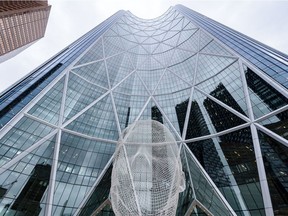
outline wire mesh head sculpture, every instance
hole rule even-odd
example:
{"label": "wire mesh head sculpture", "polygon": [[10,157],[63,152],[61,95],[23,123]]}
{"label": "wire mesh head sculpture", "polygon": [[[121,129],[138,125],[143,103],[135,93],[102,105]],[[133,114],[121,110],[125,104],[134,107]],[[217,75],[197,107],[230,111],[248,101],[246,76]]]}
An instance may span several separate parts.
{"label": "wire mesh head sculpture", "polygon": [[123,139],[119,141],[116,149],[113,167],[110,193],[113,210],[116,215],[131,215],[135,216],[154,215],[160,216],[175,215],[178,202],[179,192],[183,191],[185,187],[185,182],[181,164],[179,150],[176,142],[170,131],[163,125],[157,121],[149,120],[138,121],[124,130],[123,135]]}

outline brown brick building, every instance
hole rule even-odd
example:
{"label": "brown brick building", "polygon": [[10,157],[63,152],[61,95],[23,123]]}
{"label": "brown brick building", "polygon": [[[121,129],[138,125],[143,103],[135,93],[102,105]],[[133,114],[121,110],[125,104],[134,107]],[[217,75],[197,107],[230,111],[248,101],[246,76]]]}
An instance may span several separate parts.
{"label": "brown brick building", "polygon": [[38,40],[44,36],[46,28],[51,7],[47,1],[37,1],[29,0],[19,1],[8,0],[4,1],[0,1],[0,63],[16,55]]}

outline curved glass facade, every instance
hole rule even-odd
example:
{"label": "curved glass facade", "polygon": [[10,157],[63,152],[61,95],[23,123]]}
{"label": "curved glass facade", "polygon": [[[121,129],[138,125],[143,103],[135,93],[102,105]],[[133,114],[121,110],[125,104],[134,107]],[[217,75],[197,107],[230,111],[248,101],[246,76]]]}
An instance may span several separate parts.
{"label": "curved glass facade", "polygon": [[[287,56],[241,34],[246,41],[241,40],[233,34],[240,34],[222,25],[207,28],[202,24],[212,20],[178,4],[159,17],[149,20],[140,19],[127,11],[119,11],[13,86],[1,95],[0,168],[0,215],[114,215],[109,199],[109,194],[113,155],[117,142],[126,127],[136,121],[151,119],[161,122],[170,130],[178,144],[186,180],[186,190],[180,194],[177,215],[282,215],[288,214],[288,146],[287,128],[288,116],[288,93],[284,83],[259,64],[269,51],[269,58],[276,65],[282,68],[281,77],[287,77]],[[253,52],[240,46],[235,50],[224,36],[223,30],[238,43],[250,46]],[[252,60],[243,54],[244,50],[257,59]],[[265,48],[265,54],[256,50],[260,46]],[[216,34],[223,35],[221,40]]]}

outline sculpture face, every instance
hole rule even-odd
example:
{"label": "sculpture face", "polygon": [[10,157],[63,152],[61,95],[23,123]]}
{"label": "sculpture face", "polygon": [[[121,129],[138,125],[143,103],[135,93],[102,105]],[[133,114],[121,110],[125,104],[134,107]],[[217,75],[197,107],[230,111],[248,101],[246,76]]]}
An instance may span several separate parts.
{"label": "sculpture face", "polygon": [[182,169],[179,157],[179,150],[176,142],[173,136],[167,128],[159,122],[148,120],[146,121],[139,121],[127,128],[123,133],[124,140],[118,142],[113,167],[111,189],[111,202],[115,215],[175,215],[178,202],[179,192],[184,191]]}

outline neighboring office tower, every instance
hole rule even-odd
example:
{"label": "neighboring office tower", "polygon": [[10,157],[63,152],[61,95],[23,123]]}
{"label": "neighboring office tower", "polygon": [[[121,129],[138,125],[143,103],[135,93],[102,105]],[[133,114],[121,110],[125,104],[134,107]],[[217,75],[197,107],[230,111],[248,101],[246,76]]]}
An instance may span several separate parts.
{"label": "neighboring office tower", "polygon": [[40,215],[83,215],[100,214],[113,215],[109,199],[109,193],[113,154],[118,140],[126,127],[136,121],[151,119],[161,122],[172,132],[179,146],[182,165],[186,180],[186,189],[179,196],[177,215],[234,215],[287,215],[288,209],[288,99],[287,86],[288,64],[286,55],[183,6],[178,5],[171,8],[160,17],[149,20],[140,19],[127,11],[119,11],[33,71],[5,92],[0,97],[0,212],[14,212],[23,213],[23,208],[16,204],[21,196],[34,168],[38,164],[52,165],[49,183],[35,210]]}
{"label": "neighboring office tower", "polygon": [[41,200],[46,189],[49,183],[51,169],[51,165],[36,164],[36,165],[31,173],[29,178],[27,182],[16,199],[11,208],[13,213],[13,209],[16,212],[20,212],[25,215],[37,215],[39,214],[41,210],[40,205],[40,200]]}
{"label": "neighboring office tower", "polygon": [[22,0],[18,1],[10,0],[0,1],[0,63],[7,60],[12,57],[16,55],[31,45],[39,39],[43,37],[45,32],[46,28],[51,7],[45,0],[40,1],[30,0]]}

